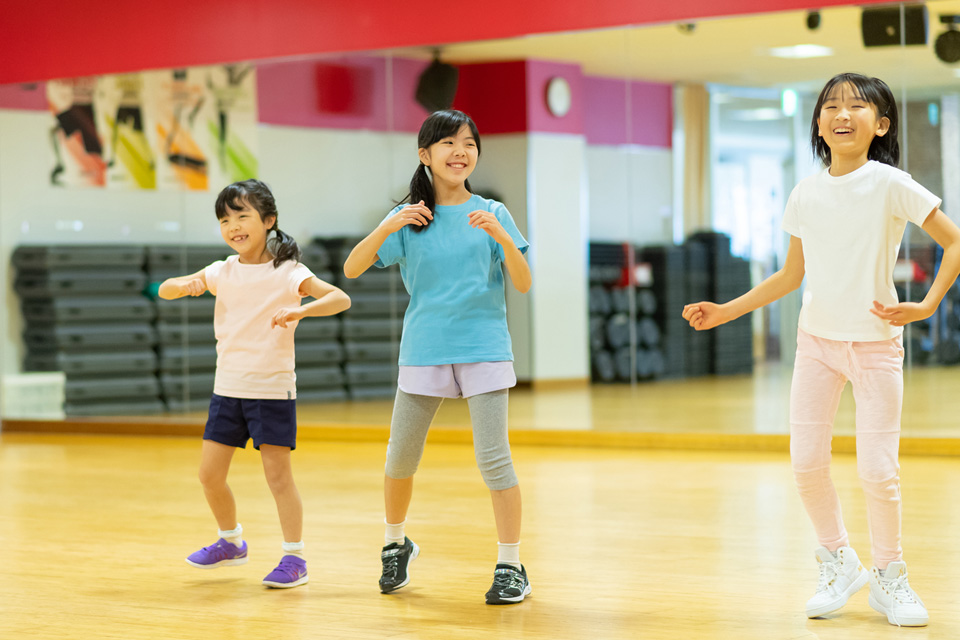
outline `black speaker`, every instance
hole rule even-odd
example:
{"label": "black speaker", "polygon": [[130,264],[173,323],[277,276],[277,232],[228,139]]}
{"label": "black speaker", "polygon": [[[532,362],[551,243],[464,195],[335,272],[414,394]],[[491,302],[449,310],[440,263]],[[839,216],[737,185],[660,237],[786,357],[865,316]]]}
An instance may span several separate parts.
{"label": "black speaker", "polygon": [[935,41],[935,54],[941,61],[952,64],[960,61],[960,31],[953,30],[951,29],[939,35]]}
{"label": "black speaker", "polygon": [[923,45],[927,44],[928,22],[927,6],[923,5],[903,5],[903,27],[901,31],[901,7],[864,8],[862,12],[861,27],[864,47],[878,46]]}
{"label": "black speaker", "polygon": [[441,62],[436,58],[423,72],[420,76],[415,95],[416,101],[431,113],[440,110],[449,109],[453,102],[457,88],[458,78],[458,71],[456,67]]}

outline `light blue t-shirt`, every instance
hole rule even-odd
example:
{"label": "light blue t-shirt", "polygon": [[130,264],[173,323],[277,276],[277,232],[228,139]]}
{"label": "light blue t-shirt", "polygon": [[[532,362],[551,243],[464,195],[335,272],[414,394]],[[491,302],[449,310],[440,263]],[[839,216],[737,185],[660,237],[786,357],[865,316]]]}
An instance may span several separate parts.
{"label": "light blue t-shirt", "polygon": [[[506,207],[499,202],[474,195],[464,204],[453,206],[435,206],[433,221],[420,233],[410,224],[388,236],[379,250],[376,266],[381,267],[399,263],[404,284],[411,297],[404,319],[399,360],[400,366],[416,366],[513,360],[511,340],[507,327],[502,264],[504,257],[503,249],[487,232],[469,225],[469,214],[477,209],[494,213],[519,250],[525,253],[529,245],[518,229]],[[387,217],[392,216],[406,205],[399,205]]]}

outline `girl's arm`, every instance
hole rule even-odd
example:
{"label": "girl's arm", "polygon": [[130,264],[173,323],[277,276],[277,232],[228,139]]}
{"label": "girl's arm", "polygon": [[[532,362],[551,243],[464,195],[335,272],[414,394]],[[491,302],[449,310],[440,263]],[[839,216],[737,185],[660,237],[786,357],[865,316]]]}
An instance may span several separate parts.
{"label": "girl's arm", "polygon": [[472,227],[482,229],[501,245],[504,255],[504,264],[515,287],[520,293],[526,293],[532,285],[532,278],[529,266],[522,253],[517,248],[513,239],[504,228],[494,213],[481,210],[477,210],[469,213],[469,223]]}
{"label": "girl's arm", "polygon": [[175,299],[186,296],[201,296],[207,289],[207,284],[205,278],[205,268],[191,275],[170,278],[161,283],[158,292],[159,297],[169,300]]}
{"label": "girl's arm", "polygon": [[514,243],[512,238],[508,236],[506,243],[501,243],[504,253],[504,264],[514,286],[521,293],[526,293],[530,288],[532,284],[532,278],[529,266],[524,256]]}
{"label": "girl's arm", "polygon": [[271,319],[271,328],[278,326],[286,328],[288,322],[294,321],[310,316],[331,316],[346,310],[351,306],[351,301],[348,295],[337,287],[325,282],[314,276],[307,279],[302,282],[299,290],[301,295],[316,298],[312,302],[296,307],[280,308]]}
{"label": "girl's arm", "polygon": [[927,218],[922,227],[944,250],[939,270],[927,294],[921,302],[902,302],[895,305],[884,306],[877,301],[873,302],[872,313],[894,326],[900,326],[930,317],[936,310],[945,295],[960,274],[960,229],[938,207]]}
{"label": "girl's arm", "polygon": [[420,202],[403,208],[396,214],[386,219],[351,251],[344,264],[344,273],[347,278],[355,278],[359,276],[376,263],[378,258],[377,253],[389,235],[409,224],[420,226],[426,225],[428,220],[432,220],[433,215],[421,200]]}
{"label": "girl's arm", "polygon": [[695,330],[706,330],[731,321],[781,298],[799,287],[805,274],[805,267],[801,239],[792,235],[783,268],[743,295],[724,304],[717,304],[710,302],[702,302],[685,305],[682,314]]}

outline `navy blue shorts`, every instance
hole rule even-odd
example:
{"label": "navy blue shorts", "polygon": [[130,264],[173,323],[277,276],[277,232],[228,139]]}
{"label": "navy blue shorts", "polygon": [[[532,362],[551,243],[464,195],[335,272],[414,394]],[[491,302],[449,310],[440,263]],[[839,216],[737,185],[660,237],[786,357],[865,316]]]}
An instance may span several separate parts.
{"label": "navy blue shorts", "polygon": [[255,449],[259,450],[262,444],[289,447],[292,451],[296,445],[296,400],[248,399],[240,399],[213,394],[211,398],[208,417],[203,438],[229,446],[245,448],[248,440],[252,437]]}

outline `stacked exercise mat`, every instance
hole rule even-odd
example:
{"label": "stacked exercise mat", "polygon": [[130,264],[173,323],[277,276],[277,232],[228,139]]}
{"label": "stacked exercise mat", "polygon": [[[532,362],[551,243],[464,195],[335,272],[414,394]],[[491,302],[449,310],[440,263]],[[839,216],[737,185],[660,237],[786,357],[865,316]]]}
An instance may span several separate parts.
{"label": "stacked exercise mat", "polygon": [[155,306],[143,293],[147,279],[143,269],[145,249],[141,246],[34,246],[17,248],[11,257],[16,273],[14,287],[19,296],[24,321],[25,371],[61,371],[65,373],[65,414],[78,416],[156,413],[163,410],[157,368]]}
{"label": "stacked exercise mat", "polygon": [[[27,246],[16,248],[12,260],[16,270],[15,291],[19,294],[24,322],[24,371],[63,371],[66,375],[64,412],[69,416],[140,414],[205,410],[213,389],[216,360],[216,343],[213,324],[215,298],[209,294],[166,301],[156,297],[156,287],[166,278],[193,273],[230,253],[224,246],[110,246]],[[352,308],[339,316],[306,318],[298,324],[296,342],[298,401],[313,402],[389,397],[395,394],[399,343],[403,314],[409,301],[397,268],[372,269],[360,279],[347,280],[339,267],[357,239],[316,239],[303,247],[302,261],[320,278],[343,288],[352,297]]]}
{"label": "stacked exercise mat", "polygon": [[[341,326],[341,339],[344,355],[343,367],[347,392],[351,399],[379,398],[390,397],[395,394],[398,369],[399,344],[402,328],[403,316],[410,299],[403,285],[397,265],[384,269],[373,267],[357,279],[347,279],[339,267],[334,272],[332,281],[351,297],[351,308],[338,316]],[[319,238],[314,241],[325,247],[335,265],[342,265],[350,251],[362,238]]]}
{"label": "stacked exercise mat", "polygon": [[[593,380],[607,382],[714,374],[725,375],[751,372],[753,365],[752,332],[749,315],[711,331],[697,332],[691,329],[681,315],[684,304],[702,300],[725,302],[750,289],[750,263],[730,254],[729,236],[715,233],[700,233],[691,236],[684,245],[634,247],[628,244],[590,243],[590,339]],[[649,278],[637,278],[636,273],[649,273]]]}
{"label": "stacked exercise mat", "polygon": [[[341,401],[346,399],[345,376],[343,371],[344,351],[341,339],[342,328],[340,317],[312,317],[301,320],[296,330],[296,358],[297,398],[299,403]],[[329,252],[321,242],[316,240],[302,247],[302,261],[320,280],[334,284],[335,278]]]}
{"label": "stacked exercise mat", "polygon": [[[158,375],[165,404],[171,412],[202,411],[208,404],[213,389],[217,353],[213,323],[215,300],[209,293],[198,297],[185,297],[175,300],[156,299],[158,346]],[[227,257],[229,249],[223,246],[160,246],[147,248],[145,265],[149,282],[155,287],[168,278],[194,273],[213,262]]]}

